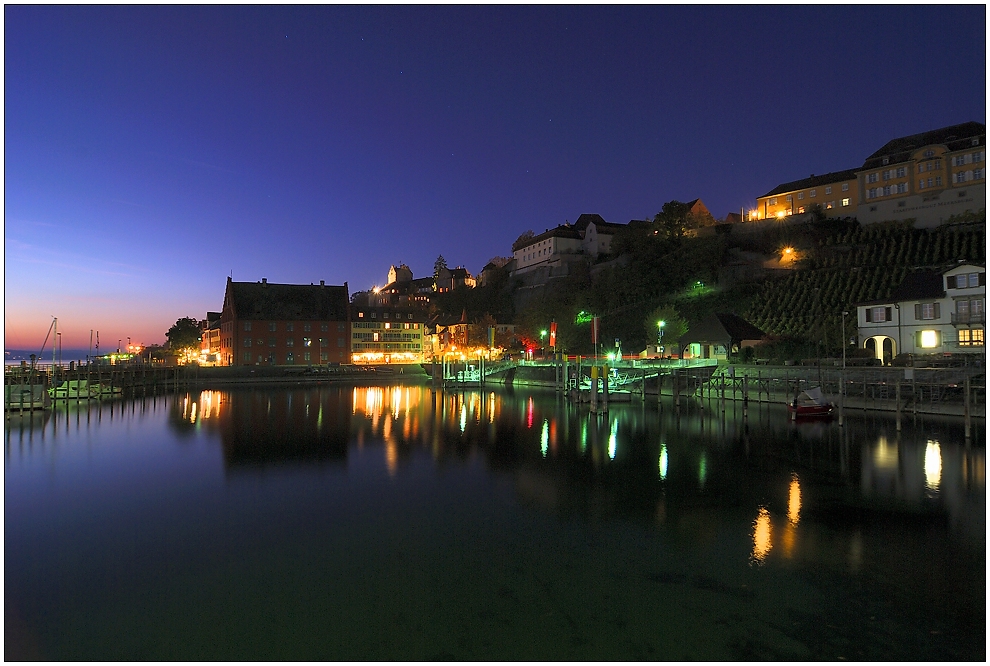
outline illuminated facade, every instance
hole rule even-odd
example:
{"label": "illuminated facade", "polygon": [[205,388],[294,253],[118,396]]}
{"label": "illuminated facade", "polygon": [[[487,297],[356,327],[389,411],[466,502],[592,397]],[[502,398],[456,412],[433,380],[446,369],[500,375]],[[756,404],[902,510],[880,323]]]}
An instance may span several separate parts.
{"label": "illuminated facade", "polygon": [[352,362],[356,364],[403,364],[422,363],[424,359],[424,338],[426,317],[422,310],[415,308],[404,308],[384,306],[374,307],[357,305],[351,306],[350,341]]}
{"label": "illuminated facade", "polygon": [[350,359],[348,328],[348,287],[327,285],[322,281],[317,285],[270,284],[264,278],[259,282],[234,282],[228,278],[220,322],[220,365],[325,365],[331,363],[348,363]]}
{"label": "illuminated facade", "polygon": [[819,175],[782,184],[757,199],[757,207],[749,212],[749,220],[779,219],[790,216],[810,213],[816,205],[828,217],[847,217],[855,215],[859,200],[856,171],[848,170]]}
{"label": "illuminated facade", "polygon": [[856,175],[861,204],[856,217],[863,223],[914,218],[918,227],[936,227],[952,215],[985,210],[985,124],[970,122],[892,140],[868,157]]}
{"label": "illuminated facade", "polygon": [[860,346],[873,352],[875,358],[887,363],[900,353],[923,354],[952,352],[984,354],[985,350],[985,267],[971,264],[962,264],[945,271],[919,271],[908,276],[892,294],[890,299],[856,305]]}

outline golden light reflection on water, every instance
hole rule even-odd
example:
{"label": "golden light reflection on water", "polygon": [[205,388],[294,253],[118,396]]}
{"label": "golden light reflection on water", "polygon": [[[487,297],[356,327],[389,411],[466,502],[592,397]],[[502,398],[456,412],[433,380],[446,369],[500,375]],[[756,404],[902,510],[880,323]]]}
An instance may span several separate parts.
{"label": "golden light reflection on water", "polygon": [[873,451],[873,463],[875,468],[882,469],[896,470],[898,466],[898,449],[896,444],[890,444],[884,435],[880,435],[877,440],[876,445]]}
{"label": "golden light reflection on water", "polygon": [[797,525],[800,519],[801,499],[801,493],[799,479],[795,472],[792,476],[789,488],[788,509],[788,519],[790,524]]}
{"label": "golden light reflection on water", "polygon": [[753,541],[754,545],[751,557],[751,561],[759,565],[763,564],[772,547],[771,534],[771,524],[769,511],[764,507],[760,507],[757,518],[754,522]]}
{"label": "golden light reflection on water", "polygon": [[933,440],[928,440],[926,446],[924,461],[924,469],[927,489],[934,491],[938,491],[941,480],[942,463],[940,442]]}

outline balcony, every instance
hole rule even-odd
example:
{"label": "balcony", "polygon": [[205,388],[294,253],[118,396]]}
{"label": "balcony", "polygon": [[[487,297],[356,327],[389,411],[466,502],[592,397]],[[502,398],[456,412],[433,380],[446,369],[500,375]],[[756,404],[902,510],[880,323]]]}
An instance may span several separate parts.
{"label": "balcony", "polygon": [[985,325],[985,315],[982,311],[978,313],[951,313],[951,321],[952,325]]}

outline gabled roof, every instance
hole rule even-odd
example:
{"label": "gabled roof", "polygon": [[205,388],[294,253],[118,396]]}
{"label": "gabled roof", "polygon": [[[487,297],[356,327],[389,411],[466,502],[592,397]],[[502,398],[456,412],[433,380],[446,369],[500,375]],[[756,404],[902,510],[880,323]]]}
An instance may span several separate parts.
{"label": "gabled roof", "polygon": [[715,313],[707,316],[695,323],[691,323],[686,334],[682,339],[682,343],[687,342],[725,342],[729,344],[738,343],[744,340],[758,340],[766,336],[764,332],[737,315],[730,313]]}
{"label": "gabled roof", "polygon": [[865,159],[862,169],[868,169],[883,166],[882,159],[887,156],[889,165],[909,160],[911,152],[928,145],[945,145],[949,151],[965,149],[972,146],[972,139],[979,138],[979,145],[985,145],[985,124],[973,121],[951,126],[912,135],[893,139]]}
{"label": "gabled roof", "polygon": [[838,182],[857,179],[856,170],[843,170],[845,171],[833,172],[822,175],[812,175],[808,178],[781,184],[760,198],[768,197],[798,190],[821,186]]}
{"label": "gabled roof", "polygon": [[349,303],[347,285],[338,286],[328,285],[299,285],[262,282],[233,282],[228,279],[228,297],[238,319],[271,320],[311,320],[346,321]]}
{"label": "gabled roof", "polygon": [[581,214],[572,226],[580,232],[584,232],[585,230],[592,222],[596,224],[607,224],[605,220],[598,214]]}
{"label": "gabled roof", "polygon": [[626,227],[626,225],[615,223],[603,222],[595,222],[595,226],[596,230],[599,235],[613,235]]}

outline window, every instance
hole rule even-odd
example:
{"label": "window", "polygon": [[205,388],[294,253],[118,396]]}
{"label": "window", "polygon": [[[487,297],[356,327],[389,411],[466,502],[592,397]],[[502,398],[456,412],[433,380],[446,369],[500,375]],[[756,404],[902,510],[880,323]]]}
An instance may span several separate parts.
{"label": "window", "polygon": [[275,347],[276,345],[276,339],[274,338],[268,338],[268,346],[271,347]]}
{"label": "window", "polygon": [[973,138],[971,141],[971,145],[976,146],[980,145],[979,144],[979,138]]}
{"label": "window", "polygon": [[294,356],[293,352],[288,352],[286,355],[286,364],[293,364],[294,362]]}
{"label": "window", "polygon": [[294,329],[294,324],[292,323],[287,323],[286,326],[286,331],[288,332],[292,332]]}
{"label": "window", "polygon": [[252,356],[251,352],[245,352],[243,356],[243,361],[246,363],[250,363],[251,361]]}
{"label": "window", "polygon": [[907,191],[907,183],[898,183],[896,186],[896,192],[900,194],[906,193]]}
{"label": "window", "polygon": [[321,323],[321,332],[327,332],[328,330],[328,323],[324,322],[325,323]]}
{"label": "window", "polygon": [[867,182],[870,183],[876,183],[878,179],[878,175],[877,173],[867,174]]}
{"label": "window", "polygon": [[410,328],[410,324],[408,323],[404,323],[404,327],[405,329],[409,329]]}
{"label": "window", "polygon": [[321,337],[319,339],[319,345],[320,347],[324,347],[328,346],[327,343],[328,342],[327,338]]}
{"label": "window", "polygon": [[274,322],[269,322],[268,327],[268,331],[272,332],[276,331],[276,323]]}
{"label": "window", "polygon": [[929,158],[934,156],[934,150],[930,149],[924,152],[924,157]]}
{"label": "window", "polygon": [[841,191],[845,192],[848,191],[849,187],[849,184],[847,183],[843,183],[841,186]]}
{"label": "window", "polygon": [[968,287],[975,287],[979,286],[979,273],[974,272],[968,274]]}
{"label": "window", "polygon": [[804,199],[804,192],[800,192],[799,194],[798,192],[798,199],[800,200]]}
{"label": "window", "polygon": [[899,167],[896,171],[896,175],[898,178],[902,178],[906,176],[906,167]]}
{"label": "window", "polygon": [[883,196],[889,196],[891,193],[891,186],[888,185],[883,187]]}
{"label": "window", "polygon": [[879,307],[868,308],[866,311],[866,321],[876,323],[886,322],[891,320],[891,314],[892,308],[890,307],[881,306]]}
{"label": "window", "polygon": [[977,162],[984,161],[985,157],[985,153],[983,152],[972,153],[971,158],[972,162]]}
{"label": "window", "polygon": [[875,188],[871,188],[867,190],[867,197],[868,199],[877,197],[877,189]]}
{"label": "window", "polygon": [[935,302],[931,303],[920,303],[915,305],[915,316],[916,320],[932,320],[940,318],[940,304]]}
{"label": "window", "polygon": [[976,180],[981,179],[985,176],[982,169],[974,169],[973,172],[973,179]]}
{"label": "window", "polygon": [[289,347],[293,347],[294,345],[294,340],[292,337],[288,337],[285,341],[285,346]]}
{"label": "window", "polygon": [[848,207],[850,204],[850,199],[848,198],[843,198],[841,201],[841,205],[844,207]]}
{"label": "window", "polygon": [[339,322],[337,326],[338,333],[339,332],[344,332],[345,328],[345,326],[343,322]]}
{"label": "window", "polygon": [[384,312],[383,315],[383,319],[387,319],[389,318],[389,314],[388,312]]}
{"label": "window", "polygon": [[935,169],[937,170],[941,169],[941,160],[935,160],[934,165]]}
{"label": "window", "polygon": [[307,332],[311,331],[311,323],[307,322],[303,324],[303,328],[304,332]]}
{"label": "window", "polygon": [[776,197],[774,197],[769,200],[769,205],[775,205],[777,204],[777,200]]}
{"label": "window", "polygon": [[882,159],[882,163],[883,165],[887,165],[889,162],[889,158],[887,157],[883,157]]}
{"label": "window", "polygon": [[786,197],[786,201],[789,202],[790,202],[794,199],[792,199],[792,195],[787,195]]}
{"label": "window", "polygon": [[827,186],[825,189],[825,193],[826,195],[830,195],[832,192],[832,188],[831,186]]}
{"label": "window", "polygon": [[802,206],[798,208],[798,213],[801,214],[805,213],[805,207]]}
{"label": "window", "polygon": [[969,312],[969,300],[960,300],[956,302],[956,309],[957,315],[962,316],[960,317],[968,316]]}
{"label": "window", "polygon": [[303,346],[306,347],[311,347],[312,342],[311,338],[307,337],[303,337]]}
{"label": "window", "polygon": [[243,330],[245,331],[249,331],[253,330],[251,328],[252,322],[248,321],[247,320],[244,324]]}
{"label": "window", "polygon": [[246,338],[245,340],[244,338],[244,347],[251,347],[252,343],[252,341],[250,338]]}
{"label": "window", "polygon": [[337,340],[337,344],[338,348],[340,348],[344,347],[345,343],[345,339],[341,337],[340,336]]}
{"label": "window", "polygon": [[937,176],[939,177],[935,177],[934,181],[936,186],[941,186],[942,184],[942,180],[941,176]]}
{"label": "window", "polygon": [[834,208],[834,201],[830,201],[826,203],[826,209],[830,209]]}
{"label": "window", "polygon": [[925,179],[919,179],[919,189],[924,189],[925,187]]}
{"label": "window", "polygon": [[816,191],[815,189],[811,189],[809,193],[809,198],[815,198],[816,196]]}
{"label": "window", "polygon": [[928,167],[928,163],[919,163],[918,168],[918,173],[926,171]]}
{"label": "window", "polygon": [[310,362],[309,361],[311,360],[311,353],[309,352],[304,352],[304,361]]}
{"label": "window", "polygon": [[919,341],[918,347],[928,349],[936,347],[939,345],[939,338],[938,331],[934,330],[923,330],[918,333]]}
{"label": "window", "polygon": [[375,312],[370,312],[371,318],[376,318],[377,313]]}
{"label": "window", "polygon": [[358,313],[358,317],[360,318],[364,318],[364,313],[363,311],[359,311]]}
{"label": "window", "polygon": [[326,352],[321,352],[320,357],[321,362],[327,362],[328,360],[328,353]]}
{"label": "window", "polygon": [[960,329],[958,332],[958,342],[960,346],[984,346],[985,342],[983,329]]}
{"label": "window", "polygon": [[983,312],[983,299],[975,299],[970,301],[970,312],[974,315],[981,315]]}
{"label": "window", "polygon": [[959,172],[954,175],[954,183],[964,183],[966,180],[966,172]]}

